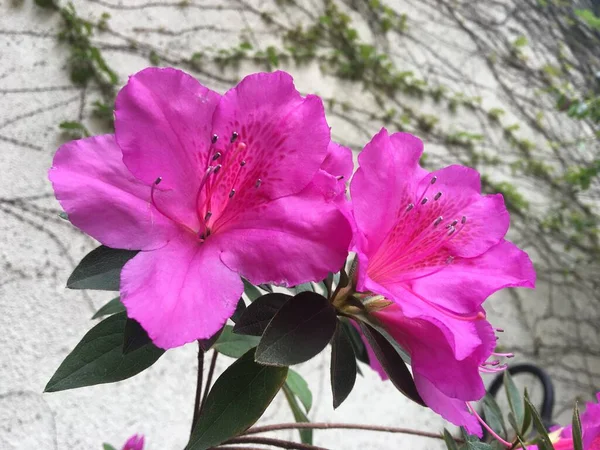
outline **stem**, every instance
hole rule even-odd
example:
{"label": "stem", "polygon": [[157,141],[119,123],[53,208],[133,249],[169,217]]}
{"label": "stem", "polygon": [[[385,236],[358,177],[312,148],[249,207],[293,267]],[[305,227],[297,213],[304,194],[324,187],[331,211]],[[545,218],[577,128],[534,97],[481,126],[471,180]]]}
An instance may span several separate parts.
{"label": "stem", "polygon": [[204,352],[199,341],[198,344],[198,358],[197,377],[197,381],[195,398],[194,409],[190,434],[192,433],[198,420],[200,411],[200,403],[202,387],[204,362]]}
{"label": "stem", "polygon": [[202,395],[202,400],[200,404],[199,411],[201,413],[203,409],[204,405],[210,389],[215,369],[218,352],[214,349],[210,365],[206,383],[203,396]]}
{"label": "stem", "polygon": [[242,436],[227,440],[222,444],[253,444],[270,445],[278,448],[300,450],[329,450],[327,448],[300,443],[278,439],[254,436],[252,437]]}
{"label": "stem", "polygon": [[[440,434],[412,429],[371,425],[359,424],[331,423],[283,423],[258,427],[254,427],[246,431],[243,435],[249,435],[273,431],[289,429],[345,429],[362,430],[406,434],[443,440],[443,436]],[[454,438],[457,443],[463,443],[462,439]]]}

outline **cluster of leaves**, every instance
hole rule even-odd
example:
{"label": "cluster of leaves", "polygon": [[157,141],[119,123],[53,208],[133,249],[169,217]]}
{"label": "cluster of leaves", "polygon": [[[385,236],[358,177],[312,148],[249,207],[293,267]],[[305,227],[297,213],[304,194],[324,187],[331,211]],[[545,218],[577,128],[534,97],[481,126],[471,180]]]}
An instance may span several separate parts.
{"label": "cluster of leaves", "polygon": [[[488,425],[498,437],[511,444],[510,449],[526,449],[536,445],[539,450],[554,450],[554,443],[542,418],[532,402],[526,388],[522,396],[507,370],[504,374],[504,389],[510,410],[507,415],[509,428],[506,423],[504,414],[493,396],[487,394],[482,401],[483,415]],[[462,428],[462,444],[456,441],[446,429],[444,433],[444,439],[448,450],[495,450],[506,449],[506,445],[490,436],[487,442],[482,441],[475,436],[471,436]],[[582,441],[582,429],[578,406],[575,405],[573,413],[572,428],[573,450],[583,450]]]}
{"label": "cluster of leaves", "polygon": [[[307,422],[312,402],[312,396],[306,382],[289,367],[309,360],[331,344],[331,385],[334,409],[338,407],[352,391],[359,369],[358,362],[369,363],[367,351],[357,328],[362,331],[389,377],[398,390],[417,403],[424,405],[405,361],[408,357],[378,324],[367,318],[356,325],[332,303],[336,294],[349,285],[348,277],[343,270],[339,275],[332,274],[321,283],[308,283],[291,288],[285,292],[274,292],[270,285],[255,286],[244,280],[245,291],[232,318],[234,325],[227,324],[211,338],[199,342],[201,351],[213,350],[237,360],[220,375],[210,390],[196,422],[187,448],[191,450],[206,449],[220,444],[242,433],[258,420],[278,392],[282,389],[297,422]],[[45,388],[46,393],[124,380],[140,373],[155,363],[165,351],[155,346],[139,323],[127,317],[123,304],[117,296],[99,309],[92,318],[105,318],[88,332],[61,364]],[[121,269],[138,252],[100,246],[85,256],[68,279],[67,288],[119,291]],[[300,439],[306,443],[312,443],[312,430],[301,429]],[[361,303],[357,301],[354,308],[361,309]]]}

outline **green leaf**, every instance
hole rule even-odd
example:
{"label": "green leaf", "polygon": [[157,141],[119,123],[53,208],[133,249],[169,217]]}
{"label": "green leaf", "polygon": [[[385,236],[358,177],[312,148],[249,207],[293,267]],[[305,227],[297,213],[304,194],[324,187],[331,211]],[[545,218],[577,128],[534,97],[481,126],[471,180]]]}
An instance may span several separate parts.
{"label": "green leaf", "polygon": [[312,407],[312,393],[309,388],[308,384],[300,374],[293,370],[289,369],[286,381],[286,384],[292,392],[302,403],[308,413]]}
{"label": "green leaf", "polygon": [[116,450],[116,448],[109,444],[105,443],[103,445],[103,450]]}
{"label": "green leaf", "polygon": [[342,325],[338,320],[338,324],[332,340],[332,348],[330,369],[331,383],[333,398],[333,405],[334,409],[340,406],[352,391],[356,380],[357,370],[356,357],[350,340],[342,329]]}
{"label": "green leaf", "polygon": [[506,394],[509,405],[518,426],[515,430],[519,434],[524,422],[524,408],[523,403],[521,399],[521,395],[518,390],[508,370],[504,371],[504,377],[503,381]]}
{"label": "green leaf", "polygon": [[237,322],[233,330],[237,334],[257,336],[261,336],[269,323],[281,307],[293,297],[288,295],[279,293],[270,293],[260,297],[248,306]]}
{"label": "green leaf", "polygon": [[257,346],[260,340],[258,337],[233,333],[233,327],[229,325],[226,325],[218,339],[213,346],[213,349],[224,355],[234,358],[238,358],[248,352],[248,350]]}
{"label": "green leaf", "polygon": [[420,405],[425,406],[425,404],[418,392],[411,374],[401,356],[387,339],[374,328],[362,321],[360,325],[363,332],[384,370],[396,388],[406,396]]}
{"label": "green leaf", "polygon": [[291,288],[290,288],[295,294],[299,294],[299,293],[308,291],[309,292],[314,292],[315,290],[312,284],[313,283],[307,282],[309,283],[303,283],[298,285]]}
{"label": "green leaf", "polygon": [[143,371],[155,363],[164,352],[151,343],[126,355],[123,354],[124,331],[127,318],[125,313],[120,313],[108,317],[90,330],[76,347],[64,360],[45,388],[45,392],[52,392],[99,384],[115,382],[129,378]]}
{"label": "green leaf", "polygon": [[252,302],[263,295],[260,290],[245,279],[242,279],[244,286],[244,292],[245,294],[248,298],[250,302]]}
{"label": "green leaf", "polygon": [[483,400],[483,406],[484,416],[487,423],[497,434],[504,438],[507,436],[507,432],[502,412],[499,407],[493,396],[486,394]]}
{"label": "green leaf", "polygon": [[74,270],[67,282],[67,287],[71,289],[89,289],[98,290],[119,291],[120,279],[120,272],[125,263],[136,255],[138,251],[114,249],[104,246],[100,246],[86,255]]}
{"label": "green leaf", "polygon": [[576,401],[573,412],[572,425],[573,450],[583,450],[582,433],[582,429],[580,415],[577,402]]}
{"label": "green leaf", "polygon": [[456,442],[448,430],[444,429],[443,438],[448,450],[458,450],[458,446],[457,446]]}
{"label": "green leaf", "polygon": [[538,446],[539,450],[553,450],[553,446],[549,437],[547,431],[539,414],[534,406],[531,402],[528,395],[527,391],[525,391],[524,404],[525,402],[525,408],[530,410],[531,415],[533,424],[538,434]]}
{"label": "green leaf", "polygon": [[59,124],[59,128],[65,131],[69,134],[79,138],[83,137],[87,137],[91,136],[89,131],[82,123],[75,121],[64,121]]}
{"label": "green leaf", "polygon": [[369,363],[369,357],[367,349],[358,331],[352,324],[349,319],[343,317],[339,318],[343,330],[349,338],[353,348],[356,358],[360,361],[368,365]]}
{"label": "green leaf", "polygon": [[152,342],[145,329],[141,325],[140,323],[133,319],[128,318],[125,325],[123,348],[123,354],[128,354],[145,346]]}
{"label": "green leaf", "polygon": [[306,291],[299,294],[286,302],[267,325],[256,351],[256,361],[262,364],[282,366],[287,366],[307,361],[322,351],[330,341],[336,329],[336,311],[330,302],[324,297],[318,294]]}
{"label": "green leaf", "polygon": [[125,307],[121,302],[119,297],[116,297],[108,302],[97,311],[92,317],[92,319],[96,319],[101,317],[118,313],[125,311]]}
{"label": "green leaf", "polygon": [[235,323],[237,323],[243,314],[247,307],[243,298],[240,298],[236,306],[236,308],[232,316],[231,315],[231,320]]}
{"label": "green leaf", "polygon": [[217,380],[207,396],[203,411],[193,431],[186,450],[206,450],[240,434],[254,424],[262,415],[285,381],[288,371],[287,367],[276,367],[260,365],[254,361],[256,351],[250,350],[228,368]]}
{"label": "green leaf", "polygon": [[[294,416],[295,421],[299,423],[309,423],[310,421],[306,415],[301,409],[287,382],[283,386],[283,391]],[[299,429],[299,434],[302,442],[307,444],[312,445],[313,441],[313,429]]]}

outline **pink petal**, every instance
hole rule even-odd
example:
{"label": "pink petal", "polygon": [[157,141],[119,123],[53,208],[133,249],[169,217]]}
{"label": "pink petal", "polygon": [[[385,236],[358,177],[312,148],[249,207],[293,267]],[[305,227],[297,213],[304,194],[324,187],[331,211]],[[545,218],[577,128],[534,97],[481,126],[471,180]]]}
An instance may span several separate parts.
{"label": "pink petal", "polygon": [[295,88],[291,77],[283,72],[253,74],[243,79],[239,84],[224,95],[214,114],[214,133],[220,137],[215,147],[215,156],[222,165],[208,196],[211,206],[202,206],[211,212],[216,228],[219,223],[234,220],[241,211],[259,206],[264,202],[300,192],[311,182],[326,156],[330,138],[330,134],[321,100],[314,96],[301,97]]}
{"label": "pink petal", "polygon": [[476,435],[480,437],[483,435],[481,426],[475,417],[469,411],[464,401],[449,397],[440,392],[425,376],[415,375],[415,383],[420,394],[427,406],[447,420],[457,426],[464,426],[470,434]]}
{"label": "pink petal", "polygon": [[174,223],[164,217],[150,204],[150,187],[139,181],[128,171],[122,160],[122,154],[111,134],[68,142],[60,147],[54,158],[53,165],[49,172],[49,178],[53,185],[56,197],[67,214],[71,223],[107,246],[115,248],[151,250],[161,247],[178,231]]}
{"label": "pink petal", "polygon": [[351,229],[349,223],[333,202],[325,202],[320,191],[314,186],[310,186],[299,194],[278,199],[264,204],[259,208],[243,211],[235,222],[225,230],[216,232],[223,248],[222,260],[232,270],[237,272],[254,284],[269,283],[291,286],[310,281],[318,281],[324,279],[328,273],[338,271],[344,263],[351,236]]}
{"label": "pink petal", "polygon": [[200,84],[197,80],[183,72],[172,68],[148,68],[130,77],[129,82],[119,93],[116,100],[115,119],[116,140],[123,151],[125,164],[136,177],[150,186],[159,176],[163,179],[157,189],[170,192],[169,201],[158,205],[191,228],[197,229],[196,198],[199,185],[207,165],[209,147],[211,143],[212,115],[221,96]]}
{"label": "pink petal", "polygon": [[351,185],[351,195],[356,223],[363,237],[360,249],[363,253],[371,255],[377,250],[389,231],[396,223],[399,215],[403,214],[408,204],[414,201],[414,192],[418,183],[426,173],[418,164],[423,150],[423,144],[418,138],[406,133],[397,133],[390,136],[384,127],[365,147],[358,157],[360,166],[353,177]]}
{"label": "pink petal", "polygon": [[148,333],[155,344],[164,349],[173,348],[198,339],[208,338],[218,331],[232,314],[243,291],[243,285],[239,276],[224,265],[219,256],[221,251],[216,240],[208,240],[201,244],[194,235],[182,232],[161,249],[148,252],[141,252],[126,264],[121,273],[121,298],[127,310],[128,316],[138,321]]}
{"label": "pink petal", "polygon": [[124,445],[122,450],[143,450],[144,444],[144,436],[142,435],[136,435],[138,434],[131,436]]}
{"label": "pink petal", "polygon": [[412,291],[443,307],[458,313],[472,313],[476,311],[486,298],[498,290],[509,287],[524,287],[533,288],[535,284],[536,274],[532,263],[527,254],[509,241],[504,240],[477,258],[458,258],[438,272],[426,277],[412,281]]}
{"label": "pink petal", "polygon": [[349,180],[352,174],[354,167],[352,157],[352,150],[346,147],[332,141],[329,144],[326,157],[321,166],[321,169],[335,177],[341,177],[344,182]]}

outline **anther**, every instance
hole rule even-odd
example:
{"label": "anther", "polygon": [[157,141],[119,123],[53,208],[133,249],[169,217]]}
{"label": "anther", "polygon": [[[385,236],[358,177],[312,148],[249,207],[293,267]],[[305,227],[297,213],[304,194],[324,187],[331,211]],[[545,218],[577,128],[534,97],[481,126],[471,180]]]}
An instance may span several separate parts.
{"label": "anther", "polygon": [[342,175],[338,176],[336,178],[338,181],[344,179],[344,176]]}
{"label": "anther", "polygon": [[431,185],[435,184],[437,180],[437,176],[434,176],[431,180]]}
{"label": "anther", "polygon": [[462,216],[461,220],[461,224],[465,225],[463,224],[465,224],[467,220],[466,216]]}
{"label": "anther", "polygon": [[221,158],[221,152],[216,152],[212,159],[214,161],[218,159],[220,156]]}
{"label": "anther", "polygon": [[230,141],[232,143],[236,141],[239,135],[238,133],[234,131],[232,134]]}
{"label": "anther", "polygon": [[157,185],[161,183],[162,179],[162,177],[159,177],[155,180],[154,185]]}
{"label": "anther", "polygon": [[212,144],[215,144],[216,143],[218,139],[218,135],[217,134],[213,134],[212,138],[211,139]]}
{"label": "anther", "polygon": [[426,204],[428,202],[428,198],[426,197],[425,196],[421,202],[422,205]]}
{"label": "anther", "polygon": [[262,182],[262,181],[259,177],[259,180],[258,178],[255,184],[255,187],[258,188],[261,186]]}
{"label": "anther", "polygon": [[449,256],[446,260],[445,262],[446,264],[450,264],[454,261],[454,257],[453,256]]}
{"label": "anther", "polygon": [[433,226],[436,227],[443,221],[443,217],[441,216],[440,216],[434,221]]}
{"label": "anther", "polygon": [[235,189],[232,189],[229,194],[229,198],[232,198],[235,194]]}
{"label": "anther", "polygon": [[243,159],[240,163],[241,168],[242,167],[246,165],[246,161],[244,160]]}
{"label": "anther", "polygon": [[500,328],[495,328],[495,331],[498,332],[504,332],[504,329]]}
{"label": "anther", "polygon": [[454,220],[450,225],[450,227],[454,227],[458,224],[458,220]]}
{"label": "anther", "polygon": [[214,174],[217,174],[220,170],[222,166],[223,165],[220,164],[216,165],[213,171]]}
{"label": "anther", "polygon": [[414,208],[414,204],[412,203],[410,203],[406,208],[406,212],[408,212]]}
{"label": "anther", "polygon": [[435,201],[440,200],[438,199],[442,196],[442,192],[439,192],[435,195],[434,200]]}
{"label": "anther", "polygon": [[205,214],[204,221],[207,222],[208,222],[208,221],[211,217],[212,216],[212,212],[211,211],[207,211],[206,216]]}
{"label": "anther", "polygon": [[454,226],[451,226],[447,234],[449,236],[450,236],[455,233],[456,229]]}

